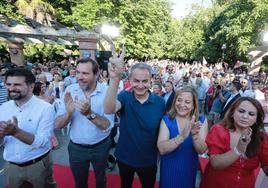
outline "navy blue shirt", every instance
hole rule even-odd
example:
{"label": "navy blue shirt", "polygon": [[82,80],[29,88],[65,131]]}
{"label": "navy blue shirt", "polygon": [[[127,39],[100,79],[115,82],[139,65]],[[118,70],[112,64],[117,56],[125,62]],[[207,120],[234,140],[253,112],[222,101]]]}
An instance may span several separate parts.
{"label": "navy blue shirt", "polygon": [[155,165],[157,161],[158,152],[156,143],[157,143],[158,132],[161,120],[165,112],[165,103],[162,97],[156,95],[151,93],[149,94],[149,98],[142,104],[137,100],[132,92],[127,91],[123,91],[119,94],[118,99],[121,103],[120,118],[120,133],[118,143],[116,148],[115,155],[119,161],[133,167],[143,167]]}

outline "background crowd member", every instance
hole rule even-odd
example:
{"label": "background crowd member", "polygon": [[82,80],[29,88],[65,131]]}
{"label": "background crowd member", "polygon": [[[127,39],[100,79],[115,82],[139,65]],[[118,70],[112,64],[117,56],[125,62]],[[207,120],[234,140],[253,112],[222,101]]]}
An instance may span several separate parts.
{"label": "background crowd member", "polygon": [[[164,116],[161,122],[157,145],[161,155],[160,178],[160,187],[163,188],[175,188],[174,187],[191,188],[195,187],[196,174],[199,166],[198,157],[198,153],[202,154],[206,151],[207,147],[205,142],[205,138],[207,134],[208,128],[207,122],[205,121],[205,117],[199,117],[197,95],[193,88],[185,86],[176,91],[176,94],[170,110],[167,115]],[[202,125],[200,130],[200,124]]]}
{"label": "background crowd member", "polygon": [[96,180],[96,188],[106,188],[106,176],[105,172],[111,143],[110,136],[110,132],[113,126],[114,114],[106,115],[103,107],[105,94],[108,86],[97,82],[99,75],[99,68],[96,62],[89,58],[77,60],[77,64],[76,73],[78,84],[73,84],[66,88],[66,92],[64,96],[64,100],[60,103],[57,114],[56,123],[57,128],[64,128],[70,121],[70,142],[68,146],[69,158],[70,165],[75,181],[76,188],[88,188],[88,180],[90,162],[93,167]]}
{"label": "background crowd member", "polygon": [[207,111],[206,109],[207,114],[210,112],[213,102],[214,95],[216,90],[216,86],[219,84],[219,80],[215,79],[209,87],[207,93],[207,98],[206,96],[207,104]]}
{"label": "background crowd member", "polygon": [[39,97],[41,99],[51,104],[53,104],[54,100],[54,97],[52,96],[48,96],[44,93],[46,93],[46,83],[40,82],[42,81],[37,81],[34,86],[33,93],[34,95]]}
{"label": "background crowd member", "polygon": [[251,89],[249,89],[244,92],[244,96],[252,97],[258,100],[264,100],[264,93],[259,89],[260,85],[260,80],[258,79],[253,79],[252,81],[252,85]]}
{"label": "background crowd member", "polygon": [[76,71],[75,68],[71,68],[69,71],[69,76],[65,77],[64,80],[64,84],[65,88],[69,86],[70,85],[77,83],[76,75]]}
{"label": "background crowd member", "polygon": [[32,92],[34,87],[35,79],[34,75],[29,70],[21,68],[15,68],[6,72],[6,84],[10,100],[0,106],[0,141],[4,146],[4,158],[8,163],[6,168],[8,176],[9,187],[12,188],[33,186],[39,188],[45,188],[56,187],[56,183],[53,179],[52,160],[50,154],[51,145],[50,142],[51,134],[54,127],[54,121],[55,115],[53,107],[48,103],[34,96]]}
{"label": "background crowd member", "polygon": [[208,88],[206,88],[206,87],[203,80],[201,79],[203,78],[198,77],[196,80],[196,87],[195,87],[197,92],[198,98],[198,106],[199,110],[198,108],[200,114],[204,114],[205,110],[206,99],[206,95]]}
{"label": "background crowd member", "polygon": [[[51,104],[53,104],[54,100],[54,97],[53,96],[49,96],[45,95],[46,89],[46,83],[41,82],[37,81],[34,86],[33,90],[33,94],[39,98]],[[54,133],[54,131],[52,132],[51,141],[52,145],[52,149],[54,149],[58,148],[59,144],[57,139]]]}
{"label": "background crowd member", "polygon": [[55,72],[53,75],[53,81],[51,82],[50,83],[49,87],[49,91],[51,95],[52,96],[56,99],[58,99],[62,98],[65,90],[64,81],[63,83],[62,78],[60,74],[61,73]]}
{"label": "background crowd member", "polygon": [[174,66],[170,64],[168,66],[167,64],[166,71],[163,75],[162,80],[165,82],[168,80],[169,76],[172,76],[176,83],[178,81],[175,73]]}
{"label": "background crowd member", "polygon": [[248,88],[248,80],[244,78],[240,78],[240,82],[241,86],[240,92],[239,90],[241,96],[242,96],[246,95],[244,94],[245,92]]}
{"label": "background crowd member", "polygon": [[163,98],[154,94],[149,91],[151,84],[151,66],[143,63],[139,63],[132,66],[130,72],[129,76],[132,88],[132,91],[122,91],[116,101],[118,86],[122,71],[122,66],[124,55],[124,49],[119,58],[115,58],[117,53],[113,52],[113,59],[110,59],[109,69],[110,81],[109,88],[105,100],[105,112],[108,113],[120,112],[120,125],[119,127],[120,133],[115,152],[118,162],[119,171],[121,179],[121,188],[131,188],[135,172],[137,173],[143,188],[154,188],[156,178],[157,166],[157,157],[158,153],[156,144],[157,134],[161,119],[165,112],[165,103]]}
{"label": "background crowd member", "polygon": [[212,105],[211,110],[209,113],[208,118],[209,129],[215,124],[219,122],[221,119],[221,114],[223,109],[223,105],[224,103],[229,97],[231,95],[229,91],[225,89],[225,86],[223,81],[221,80],[216,87],[216,91],[214,93]]}
{"label": "background crowd member", "polygon": [[172,82],[168,80],[169,81],[166,81],[164,85],[165,91],[166,92],[162,95],[165,101],[166,107],[166,109],[167,113],[170,109],[175,95],[174,85],[173,87],[173,82]]}
{"label": "background crowd member", "polygon": [[231,94],[227,100],[223,103],[223,110],[221,114],[221,119],[222,119],[229,108],[234,101],[240,97],[242,96],[240,95],[239,90],[241,89],[241,85],[239,81],[237,80],[233,80],[233,81],[230,86],[230,90]]}
{"label": "background crowd member", "polygon": [[101,73],[99,78],[99,82],[104,83],[108,85],[109,79],[109,75],[108,70],[101,70]]}
{"label": "background crowd member", "polygon": [[260,164],[267,176],[268,174],[268,139],[263,127],[263,123],[264,113],[260,103],[255,99],[248,97],[241,97],[236,100],[227,112],[221,124],[213,126],[207,137],[206,141],[208,146],[208,152],[210,156],[209,163],[206,167],[204,175],[202,178],[200,188],[213,188],[217,187],[240,188],[253,188],[255,183],[255,178],[254,171]]}
{"label": "background crowd member", "polygon": [[6,71],[4,67],[0,67],[0,105],[7,101],[8,99],[8,92],[5,86],[5,73]]}
{"label": "background crowd member", "polygon": [[162,84],[159,82],[153,82],[152,87],[152,92],[157,95],[160,96],[164,95],[163,94],[162,89]]}
{"label": "background crowd member", "polygon": [[265,116],[264,118],[264,122],[263,120],[264,124],[264,127],[267,133],[268,133],[268,90],[266,90],[264,94],[265,94],[265,99],[260,101],[264,111]]}

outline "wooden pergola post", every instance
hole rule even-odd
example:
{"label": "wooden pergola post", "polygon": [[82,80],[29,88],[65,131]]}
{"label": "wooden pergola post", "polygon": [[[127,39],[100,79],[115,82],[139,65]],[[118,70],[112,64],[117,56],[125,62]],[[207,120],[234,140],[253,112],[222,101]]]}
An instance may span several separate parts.
{"label": "wooden pergola post", "polygon": [[96,60],[96,54],[98,38],[97,37],[95,34],[92,34],[87,37],[83,36],[76,37],[79,42],[80,59],[81,58],[85,58],[89,57],[94,60]]}

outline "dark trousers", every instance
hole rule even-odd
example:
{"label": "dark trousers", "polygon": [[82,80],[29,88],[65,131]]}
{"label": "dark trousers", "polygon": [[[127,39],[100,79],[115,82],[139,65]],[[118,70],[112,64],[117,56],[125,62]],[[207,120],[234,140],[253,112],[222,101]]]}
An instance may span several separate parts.
{"label": "dark trousers", "polygon": [[134,177],[134,173],[136,172],[140,180],[142,187],[143,188],[154,188],[155,180],[156,182],[157,165],[150,166],[146,167],[138,168],[132,167],[123,163],[119,161],[118,160],[118,164],[121,180],[121,188],[131,188],[132,186],[133,181]]}
{"label": "dark trousers", "polygon": [[88,181],[89,169],[90,163],[91,163],[93,167],[96,180],[96,188],[105,188],[106,186],[106,172],[105,174],[106,169],[110,146],[111,142],[109,138],[99,145],[95,146],[97,147],[90,148],[79,146],[71,142],[70,142],[68,146],[69,158],[70,165],[75,182],[75,184],[76,188],[88,188]]}

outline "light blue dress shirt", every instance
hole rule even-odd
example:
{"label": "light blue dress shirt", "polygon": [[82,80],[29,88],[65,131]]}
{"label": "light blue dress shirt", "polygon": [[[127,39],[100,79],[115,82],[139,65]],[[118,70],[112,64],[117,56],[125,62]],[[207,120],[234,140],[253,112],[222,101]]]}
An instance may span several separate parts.
{"label": "light blue dress shirt", "polygon": [[[109,127],[105,130],[101,129],[94,124],[78,111],[74,112],[71,120],[70,129],[70,136],[71,140],[75,143],[82,144],[94,144],[99,142],[108,136],[109,136],[110,132],[113,127],[114,123],[114,114],[109,114],[109,115],[104,113],[104,100],[105,96],[108,86],[104,84],[97,83],[96,89],[91,94],[89,99],[87,99],[84,93],[78,84],[72,84],[66,88],[65,92],[69,91],[73,99],[77,96],[79,100],[90,100],[91,106],[91,110],[95,113],[108,119],[110,123]],[[59,106],[57,113],[57,117],[66,113],[66,111],[63,99],[62,99]]]}

